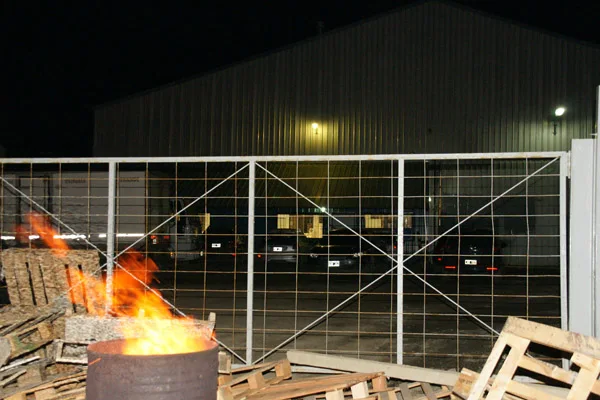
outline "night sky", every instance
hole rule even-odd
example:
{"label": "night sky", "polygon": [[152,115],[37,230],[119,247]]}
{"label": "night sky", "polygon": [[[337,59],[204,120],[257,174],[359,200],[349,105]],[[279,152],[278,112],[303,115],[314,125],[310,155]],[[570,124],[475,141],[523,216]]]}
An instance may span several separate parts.
{"label": "night sky", "polygon": [[[1,95],[1,130],[0,143],[6,148],[8,157],[73,156],[90,156],[93,133],[93,109],[97,105],[161,85],[210,71],[318,34],[318,21],[324,22],[324,32],[412,3],[406,0],[354,1],[324,1],[319,2],[271,1],[245,2],[243,6],[228,2],[197,2],[197,7],[186,6],[189,2],[162,2],[163,6],[142,2],[73,2],[67,6],[65,2],[44,2],[4,1],[0,12],[1,58],[4,79]],[[459,3],[506,18],[578,39],[600,44],[600,2],[592,0],[593,6],[584,6],[584,1],[562,1],[555,5],[550,1],[470,0]]]}

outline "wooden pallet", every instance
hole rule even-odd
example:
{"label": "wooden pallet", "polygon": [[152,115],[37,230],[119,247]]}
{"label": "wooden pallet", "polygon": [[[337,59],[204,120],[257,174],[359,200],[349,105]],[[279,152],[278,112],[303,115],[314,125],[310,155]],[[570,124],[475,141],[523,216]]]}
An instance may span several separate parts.
{"label": "wooden pallet", "polygon": [[[567,331],[541,324],[513,317],[509,317],[480,374],[469,392],[467,400],[480,400],[487,391],[486,400],[498,400],[509,397],[504,397],[507,393],[521,399],[576,400],[588,398],[591,393],[600,395],[600,383],[598,379],[600,372],[600,340],[595,338]],[[517,368],[532,372],[571,386],[566,397],[553,395],[513,380]],[[525,354],[532,343],[541,345],[572,354],[570,361],[579,367],[579,372],[564,369],[549,363],[542,361]],[[510,350],[496,376],[492,379],[493,374],[507,348]]]}
{"label": "wooden pallet", "polygon": [[1,255],[9,297],[11,305],[25,305],[40,306],[53,303],[58,298],[68,293],[73,303],[85,305],[94,299],[85,297],[87,293],[92,293],[92,288],[87,286],[87,281],[79,285],[79,273],[94,274],[99,266],[99,255],[97,251],[91,250],[70,250],[60,253],[50,249],[7,249]]}

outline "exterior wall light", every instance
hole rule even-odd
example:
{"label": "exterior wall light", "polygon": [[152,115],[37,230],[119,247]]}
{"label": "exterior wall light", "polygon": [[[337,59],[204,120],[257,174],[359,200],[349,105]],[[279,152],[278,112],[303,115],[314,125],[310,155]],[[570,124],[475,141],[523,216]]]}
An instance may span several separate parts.
{"label": "exterior wall light", "polygon": [[553,124],[553,134],[556,135],[557,133],[557,128],[559,124],[561,119],[565,113],[566,112],[566,108],[562,106],[558,106],[554,111],[554,115],[550,118]]}
{"label": "exterior wall light", "polygon": [[311,126],[314,134],[318,134],[318,132],[319,124],[315,122],[314,121]]}

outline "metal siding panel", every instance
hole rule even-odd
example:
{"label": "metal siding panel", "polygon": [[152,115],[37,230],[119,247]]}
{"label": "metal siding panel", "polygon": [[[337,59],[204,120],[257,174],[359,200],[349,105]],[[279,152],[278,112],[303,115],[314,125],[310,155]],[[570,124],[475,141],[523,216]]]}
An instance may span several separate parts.
{"label": "metal siding panel", "polygon": [[[94,151],[95,155],[237,155],[342,154],[567,150],[570,146],[570,138],[586,138],[593,129],[595,88],[600,80],[600,50],[535,31],[443,3],[429,2],[316,38],[273,54],[186,82],[98,108],[96,112]],[[555,104],[563,100],[569,109],[558,135],[554,136],[548,118]],[[313,135],[310,125],[314,120],[320,123],[320,135]]]}

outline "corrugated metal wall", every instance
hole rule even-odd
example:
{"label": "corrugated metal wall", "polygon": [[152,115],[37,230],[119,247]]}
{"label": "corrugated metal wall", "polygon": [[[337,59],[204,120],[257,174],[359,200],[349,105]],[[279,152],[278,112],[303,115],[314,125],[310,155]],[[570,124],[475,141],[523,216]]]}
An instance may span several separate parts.
{"label": "corrugated metal wall", "polygon": [[[435,2],[428,2],[389,14],[206,76],[99,107],[96,112],[94,152],[96,156],[275,155],[526,151],[568,150],[571,139],[587,137],[594,131],[595,89],[600,83],[600,49],[529,29],[456,6]],[[549,118],[558,104],[566,104],[568,111],[555,136]],[[320,125],[316,135],[310,126],[314,121]]]}

